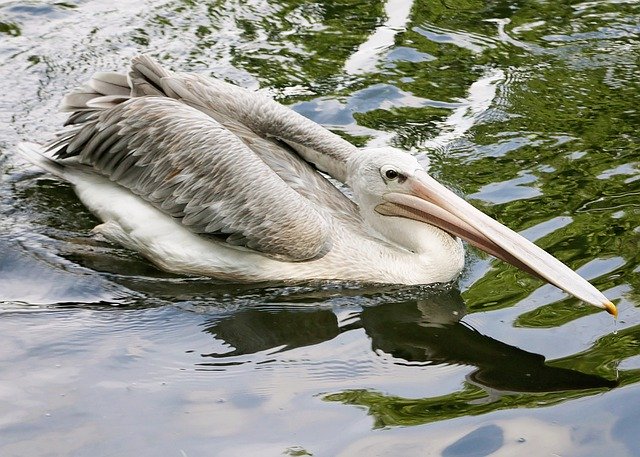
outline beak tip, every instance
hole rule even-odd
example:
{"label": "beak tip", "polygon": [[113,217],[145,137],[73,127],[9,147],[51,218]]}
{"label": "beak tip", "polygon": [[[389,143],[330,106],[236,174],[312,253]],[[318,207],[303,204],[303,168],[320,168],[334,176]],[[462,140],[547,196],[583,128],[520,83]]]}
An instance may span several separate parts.
{"label": "beak tip", "polygon": [[618,311],[616,307],[612,302],[607,300],[603,304],[604,309],[616,319],[618,315]]}

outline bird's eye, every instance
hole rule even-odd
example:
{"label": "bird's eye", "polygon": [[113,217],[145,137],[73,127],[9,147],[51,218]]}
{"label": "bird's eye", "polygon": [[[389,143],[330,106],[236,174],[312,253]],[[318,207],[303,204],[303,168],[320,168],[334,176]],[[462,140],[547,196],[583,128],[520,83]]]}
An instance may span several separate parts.
{"label": "bird's eye", "polygon": [[399,174],[396,170],[392,169],[388,169],[385,173],[385,177],[390,180],[394,180],[398,178]]}

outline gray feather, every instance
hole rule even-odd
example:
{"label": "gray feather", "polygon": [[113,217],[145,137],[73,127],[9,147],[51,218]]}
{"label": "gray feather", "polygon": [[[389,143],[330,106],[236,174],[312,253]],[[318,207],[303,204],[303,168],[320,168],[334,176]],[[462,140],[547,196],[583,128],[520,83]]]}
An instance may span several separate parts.
{"label": "gray feather", "polygon": [[344,178],[347,157],[355,148],[337,136],[274,101],[233,85],[195,75],[173,74],[145,55],[133,58],[130,74],[99,73],[86,85],[66,96],[62,108],[74,111],[65,125],[71,126],[48,147],[60,158],[78,156],[79,161],[143,198],[196,233],[212,236],[234,246],[243,246],[283,260],[298,261],[313,258],[326,252],[331,243],[329,225],[332,218],[340,219],[354,230],[362,230],[361,220],[355,204],[305,161],[324,153],[326,163],[320,167],[340,180]]}
{"label": "gray feather", "polygon": [[[104,83],[112,86],[116,86],[122,89],[121,95],[129,95],[130,91],[129,82],[128,84],[127,76],[119,73],[113,72],[95,72],[92,77],[92,81],[100,81]],[[101,93],[106,94],[115,94],[115,92],[109,91],[100,91]]]}
{"label": "gray feather", "polygon": [[75,111],[87,108],[87,103],[94,98],[100,94],[93,92],[71,92],[63,98],[63,100],[60,106],[60,110],[64,112],[67,111]]}
{"label": "gray feather", "polygon": [[[310,202],[288,186],[239,139],[214,120],[200,112],[173,100],[155,97],[133,98],[102,113],[96,121],[88,123],[70,140],[66,151],[59,155],[77,154],[82,164],[90,165],[98,172],[117,182],[172,216],[183,215],[181,222],[196,233],[217,234],[236,234],[234,244],[242,239],[246,246],[266,254],[291,261],[299,261],[313,258],[325,249],[329,235],[327,223]],[[115,136],[123,137],[118,141],[109,140]],[[124,157],[118,163],[112,157]],[[180,179],[186,175],[190,176],[188,180]],[[267,214],[258,214],[267,210]]]}
{"label": "gray feather", "polygon": [[104,96],[95,97],[91,98],[86,101],[85,106],[92,109],[107,109],[112,107],[127,100],[130,96],[116,95],[108,95]]}
{"label": "gray feather", "polygon": [[89,82],[89,86],[95,91],[104,95],[112,95],[129,96],[131,91],[125,76],[124,80],[121,75],[115,73],[96,73]]}

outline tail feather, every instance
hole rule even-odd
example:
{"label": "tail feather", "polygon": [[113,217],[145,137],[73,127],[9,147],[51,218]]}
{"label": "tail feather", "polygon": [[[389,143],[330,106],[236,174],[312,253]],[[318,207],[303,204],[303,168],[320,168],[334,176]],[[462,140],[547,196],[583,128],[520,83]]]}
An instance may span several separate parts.
{"label": "tail feather", "polygon": [[93,111],[91,110],[109,108],[130,98],[131,96],[131,89],[126,75],[109,72],[100,72],[93,75],[90,81],[67,94],[63,99],[60,106],[60,110],[64,112]]}
{"label": "tail feather", "polygon": [[131,98],[132,97],[127,96],[117,95],[108,95],[100,97],[96,97],[87,101],[86,106],[91,109],[96,110],[102,110],[111,108]]}
{"label": "tail feather", "polygon": [[64,112],[71,112],[83,110],[87,110],[87,103],[96,97],[100,96],[100,94],[94,91],[89,88],[81,87],[64,96],[59,109]]}
{"label": "tail feather", "polygon": [[68,172],[68,167],[45,155],[45,149],[36,143],[22,143],[18,144],[17,149],[19,155],[29,162],[58,177],[68,181],[73,181],[71,173]]}
{"label": "tail feather", "polygon": [[166,95],[161,82],[162,78],[171,76],[171,72],[165,69],[156,61],[148,55],[141,55],[133,58],[129,75],[129,80],[131,81],[132,91],[131,95],[135,97],[149,95]]}
{"label": "tail feather", "polygon": [[113,72],[99,72],[94,74],[89,82],[89,86],[97,92],[104,95],[113,95],[130,96],[131,90],[126,75]]}
{"label": "tail feather", "polygon": [[[76,114],[83,111],[98,111],[111,108],[133,97],[148,96],[167,96],[162,86],[162,79],[172,74],[156,61],[147,55],[141,55],[132,59],[131,67],[128,75],[111,72],[99,72],[94,74],[89,82],[68,93],[63,99],[59,109],[64,112],[71,112]],[[71,120],[74,114],[66,124],[76,124]]]}
{"label": "tail feather", "polygon": [[[47,146],[46,152],[53,153],[55,158],[62,159],[77,155],[77,151],[83,147],[92,136],[98,122],[104,111],[117,106],[134,97],[153,96],[168,96],[163,87],[163,79],[172,75],[170,71],[166,70],[154,59],[146,55],[141,55],[132,59],[129,74],[123,74],[108,72],[99,72],[94,74],[89,82],[68,93],[63,99],[60,106],[61,111],[71,113],[64,125],[67,129],[57,134],[55,139]],[[25,157],[30,156],[33,160],[34,145],[21,147],[22,152]],[[31,161],[56,174],[56,166],[43,164],[43,160]],[[104,140],[104,135],[98,135],[94,141]]]}
{"label": "tail feather", "polygon": [[[96,123],[104,110],[114,107],[133,97],[154,95],[166,96],[162,83],[162,79],[172,74],[152,58],[146,55],[141,55],[133,58],[129,74],[122,74],[111,72],[99,72],[94,74],[89,82],[68,93],[61,102],[60,109],[71,114],[65,124],[66,129],[59,133],[56,138],[46,147],[33,143],[20,143],[17,147],[18,154],[31,163],[54,175],[71,182],[77,181],[80,171],[77,166],[72,166],[56,159],[64,159],[76,155],[74,152],[83,147],[93,134],[93,129],[86,126],[90,123]],[[97,135],[94,141],[109,141],[110,130]],[[51,153],[55,158],[49,157]]]}

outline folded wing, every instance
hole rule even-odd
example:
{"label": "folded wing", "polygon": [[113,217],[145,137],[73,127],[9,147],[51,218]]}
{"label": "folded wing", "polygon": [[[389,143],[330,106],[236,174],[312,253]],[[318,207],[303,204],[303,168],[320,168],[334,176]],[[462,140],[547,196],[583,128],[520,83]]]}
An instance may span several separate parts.
{"label": "folded wing", "polygon": [[346,163],[350,155],[357,153],[357,148],[318,124],[265,96],[222,81],[196,74],[174,73],[165,69],[149,56],[144,55],[133,58],[129,77],[134,95],[163,95],[176,99],[205,113],[215,119],[231,131],[240,137],[256,135],[274,137],[290,145],[300,156],[320,170],[345,184],[346,178]]}
{"label": "folded wing", "polygon": [[[328,222],[312,203],[286,183],[237,135],[210,115],[172,99],[154,96],[128,98],[115,101],[94,99],[95,109],[89,100],[87,109],[71,107],[75,112],[70,119],[71,128],[49,147],[60,158],[77,157],[80,162],[130,190],[197,233],[218,237],[233,245],[242,246],[286,261],[302,261],[322,255],[330,247],[331,241]],[[247,129],[247,138],[252,137]]]}

